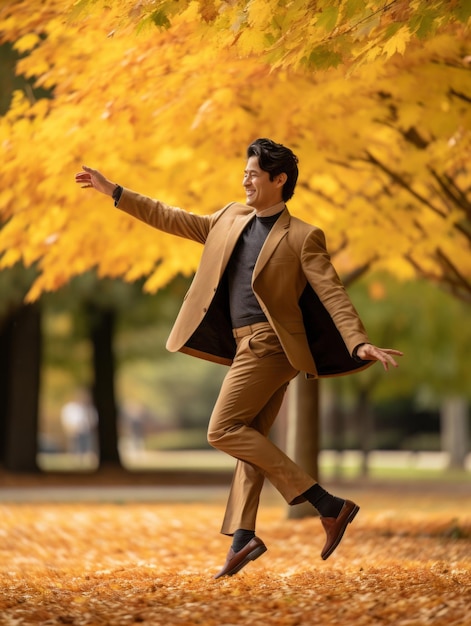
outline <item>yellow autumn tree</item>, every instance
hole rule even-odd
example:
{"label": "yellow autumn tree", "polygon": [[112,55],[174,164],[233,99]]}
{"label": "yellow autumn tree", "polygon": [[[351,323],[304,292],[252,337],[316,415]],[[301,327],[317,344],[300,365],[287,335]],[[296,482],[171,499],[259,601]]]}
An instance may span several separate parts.
{"label": "yellow autumn tree", "polygon": [[[466,24],[471,16],[469,3],[459,0],[310,0],[195,0],[110,0],[102,5],[117,7],[116,29],[133,22],[140,28],[149,25],[167,29],[192,5],[196,24],[191,37],[201,42],[209,38],[213,48],[235,48],[241,56],[255,55],[275,68],[313,71],[341,65],[350,69],[377,59],[388,59],[397,53],[403,54],[411,41],[424,40],[456,22]],[[74,4],[74,15],[91,10],[98,5],[96,0],[80,0]]]}
{"label": "yellow autumn tree", "polygon": [[290,209],[299,216],[326,228],[339,266],[344,272],[381,265],[402,275],[417,271],[443,284],[462,297],[470,297],[471,268],[469,194],[470,101],[471,89],[466,9],[458,2],[282,2],[255,0],[251,2],[135,2],[116,0],[107,3],[10,0],[0,10],[0,42],[10,41],[23,56],[16,69],[52,92],[52,98],[34,101],[22,93],[15,93],[9,112],[0,120],[0,145],[4,166],[0,172],[1,268],[17,263],[36,264],[41,272],[28,297],[60,287],[72,277],[96,266],[100,276],[147,277],[146,288],[154,292],[178,273],[193,273],[201,251],[196,245],[155,232],[116,211],[109,202],[76,187],[72,177],[84,161],[120,183],[197,212],[215,211],[228,201],[242,199],[241,177],[247,144],[257,136],[269,136],[294,148],[301,160],[301,178]]}

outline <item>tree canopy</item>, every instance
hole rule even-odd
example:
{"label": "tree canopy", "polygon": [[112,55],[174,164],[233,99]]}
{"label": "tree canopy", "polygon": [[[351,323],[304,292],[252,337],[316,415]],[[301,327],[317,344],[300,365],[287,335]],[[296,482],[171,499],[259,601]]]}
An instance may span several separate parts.
{"label": "tree canopy", "polygon": [[76,275],[96,267],[101,277],[147,278],[146,289],[154,292],[179,273],[191,274],[197,266],[200,250],[194,244],[158,233],[116,211],[108,200],[76,187],[72,175],[86,162],[121,184],[196,212],[207,213],[243,196],[241,184],[246,145],[258,136],[268,136],[293,148],[300,158],[300,178],[290,211],[326,229],[337,266],[347,276],[372,268],[385,268],[404,278],[419,274],[440,284],[459,297],[471,300],[471,214],[469,157],[471,142],[471,59],[468,4],[463,2],[343,0],[335,3],[278,0],[165,2],[30,0],[7,0],[0,10],[0,43],[10,42],[21,55],[16,70],[52,95],[47,98],[16,90],[8,112],[0,120],[0,148],[4,165],[0,173],[0,267],[37,264],[39,275],[28,297],[33,300],[44,290],[55,290]]}
{"label": "tree canopy", "polygon": [[[150,25],[163,29],[170,28],[177,17],[187,14],[196,25],[192,35],[202,41],[209,37],[212,45],[221,48],[234,46],[240,56],[255,55],[275,68],[316,70],[341,66],[351,68],[380,58],[388,59],[397,52],[403,54],[412,39],[424,40],[456,22],[466,23],[471,14],[471,10],[466,2],[435,0],[338,0],[187,0],[166,0],[154,1],[117,0],[111,3],[119,8],[119,20],[116,25],[133,23],[142,28]],[[81,0],[75,4],[75,15],[90,9],[97,0]]]}

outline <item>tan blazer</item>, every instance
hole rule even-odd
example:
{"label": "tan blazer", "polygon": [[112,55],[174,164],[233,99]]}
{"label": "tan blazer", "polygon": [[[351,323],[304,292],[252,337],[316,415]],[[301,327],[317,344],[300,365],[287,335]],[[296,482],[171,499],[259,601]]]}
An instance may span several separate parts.
{"label": "tan blazer", "polygon": [[[358,344],[369,341],[366,332],[326,252],[325,236],[321,230],[294,217],[285,208],[266,239],[254,269],[252,287],[263,311],[275,331],[286,354],[293,367],[313,377],[342,375],[369,366],[371,362],[353,360],[351,356],[353,350]],[[237,241],[247,223],[254,217],[254,209],[242,204],[232,203],[212,215],[196,215],[124,189],[118,205],[120,209],[160,230],[205,244],[199,267],[187,293],[167,342],[168,351],[179,351],[230,366],[236,349],[230,321],[227,286],[224,273]]]}

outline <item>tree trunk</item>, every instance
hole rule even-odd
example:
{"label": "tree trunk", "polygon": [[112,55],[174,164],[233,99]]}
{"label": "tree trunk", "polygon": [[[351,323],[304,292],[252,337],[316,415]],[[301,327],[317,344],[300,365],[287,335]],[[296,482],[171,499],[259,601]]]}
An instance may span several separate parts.
{"label": "tree trunk", "polygon": [[93,401],[98,414],[99,467],[114,465],[121,466],[118,445],[117,412],[117,407],[115,391],[115,361],[113,346],[116,312],[111,309],[104,309],[90,303],[88,310],[90,325],[90,336],[93,347],[93,363],[94,379],[92,389]]}
{"label": "tree trunk", "polygon": [[464,469],[469,447],[469,442],[468,406],[465,398],[457,396],[453,396],[444,399],[441,409],[441,430],[442,450],[448,453],[449,459],[448,464],[450,468],[457,469]]}
{"label": "tree trunk", "polygon": [[0,332],[0,426],[1,441],[0,460],[5,469],[15,472],[37,472],[38,432],[38,419],[42,344],[41,325],[41,312],[38,304],[20,306],[7,320]]}
{"label": "tree trunk", "polygon": [[[308,380],[301,374],[290,384],[289,393],[287,436],[287,454],[291,458],[317,481],[318,475],[319,431],[319,380]],[[293,519],[317,515],[313,506],[308,503],[288,507],[288,518]]]}
{"label": "tree trunk", "polygon": [[0,466],[3,462],[6,448],[6,428],[8,409],[10,360],[11,346],[10,320],[5,317],[0,322]]}
{"label": "tree trunk", "polygon": [[362,388],[359,389],[357,403],[355,411],[356,415],[356,422],[360,440],[360,448],[362,453],[361,457],[360,476],[365,479],[369,474],[369,459],[372,446],[374,427],[374,417],[371,405],[369,399],[369,390]]}

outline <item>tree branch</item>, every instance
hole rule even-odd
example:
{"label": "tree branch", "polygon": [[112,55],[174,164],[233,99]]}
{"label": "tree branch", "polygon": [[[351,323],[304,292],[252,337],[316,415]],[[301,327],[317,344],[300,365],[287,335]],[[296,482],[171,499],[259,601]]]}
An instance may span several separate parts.
{"label": "tree branch", "polygon": [[344,276],[342,276],[342,281],[345,287],[349,287],[353,283],[366,274],[371,268],[373,264],[377,259],[379,257],[375,256],[373,258],[363,264],[364,265],[359,266]]}
{"label": "tree branch", "polygon": [[429,171],[446,195],[456,204],[465,211],[467,216],[471,217],[471,202],[468,198],[465,192],[461,190],[452,178],[446,174],[442,175],[438,174],[433,168],[429,167]]}
{"label": "tree branch", "polygon": [[464,283],[460,280],[456,281],[448,274],[438,274],[425,269],[410,254],[403,257],[407,260],[414,269],[417,275],[428,281],[437,284],[442,289],[451,295],[467,303],[471,303],[471,285],[466,280]]}
{"label": "tree branch", "polygon": [[446,214],[431,203],[428,199],[417,192],[406,182],[402,176],[389,168],[375,157],[367,150],[366,153],[367,157],[366,161],[371,163],[376,166],[389,176],[391,179],[404,189],[417,200],[432,210],[436,214],[445,219]]}

